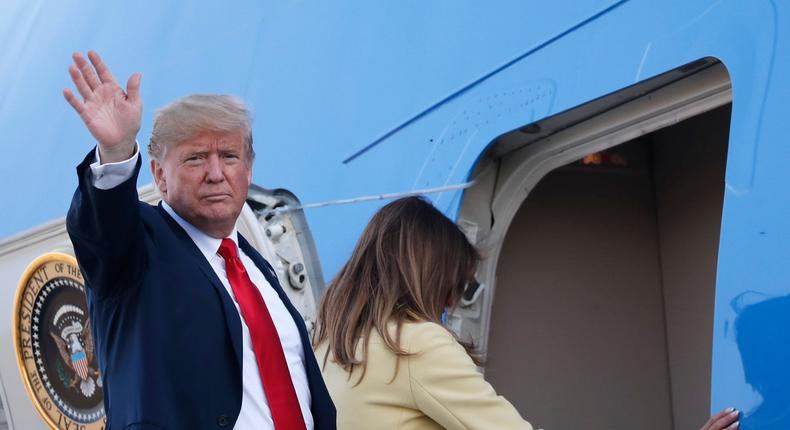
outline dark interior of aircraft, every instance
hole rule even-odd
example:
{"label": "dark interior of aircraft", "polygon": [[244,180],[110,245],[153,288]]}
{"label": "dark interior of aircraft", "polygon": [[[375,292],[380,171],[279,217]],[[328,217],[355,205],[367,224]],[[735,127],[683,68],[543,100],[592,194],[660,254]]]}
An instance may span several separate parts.
{"label": "dark interior of aircraft", "polygon": [[709,415],[713,307],[731,105],[726,105],[554,170],[543,178],[525,200],[508,230],[497,267],[497,284],[493,305],[487,353],[486,375],[498,392],[507,398],[539,429],[698,429]]}

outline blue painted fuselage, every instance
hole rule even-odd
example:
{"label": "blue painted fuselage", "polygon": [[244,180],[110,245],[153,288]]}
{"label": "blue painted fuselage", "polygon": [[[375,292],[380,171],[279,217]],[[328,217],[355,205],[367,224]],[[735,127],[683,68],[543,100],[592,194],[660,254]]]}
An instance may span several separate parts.
{"label": "blue painted fuselage", "polygon": [[[220,2],[208,3],[143,1],[119,3],[86,0],[81,2],[12,1],[0,7],[0,40],[5,51],[0,61],[0,119],[4,153],[0,165],[5,185],[0,191],[4,207],[0,238],[63,216],[76,183],[74,167],[93,143],[89,134],[60,94],[70,84],[67,72],[71,52],[93,49],[101,53],[120,82],[136,71],[142,72],[142,95],[145,107],[140,143],[146,145],[155,108],[189,93],[232,93],[243,97],[254,111],[257,154],[253,181],[263,186],[289,189],[307,203],[443,186],[467,181],[481,156],[500,134],[567,110],[701,58],[714,57],[725,65],[732,81],[732,107],[715,298],[711,400],[712,410],[732,405],[751,411],[751,428],[778,429],[790,410],[788,323],[790,280],[790,151],[784,127],[790,116],[790,7],[786,2],[697,0],[656,2],[645,0],[453,2]],[[307,212],[325,275],[330,279],[349,254],[361,230],[380,202],[318,208]],[[551,95],[521,110],[517,107],[455,127],[467,110],[485,112],[489,95],[524,86],[548,88]],[[457,216],[464,192],[454,191],[431,196],[436,204],[450,216]],[[748,291],[772,298],[736,315],[731,303]],[[146,172],[139,185],[152,181]]]}

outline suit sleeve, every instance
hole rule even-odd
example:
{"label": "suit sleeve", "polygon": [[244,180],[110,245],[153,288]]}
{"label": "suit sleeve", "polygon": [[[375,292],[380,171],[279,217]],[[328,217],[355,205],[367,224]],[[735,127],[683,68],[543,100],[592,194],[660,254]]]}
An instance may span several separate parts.
{"label": "suit sleeve", "polygon": [[140,205],[136,187],[137,179],[141,165],[139,156],[131,176],[116,186],[109,189],[100,189],[95,186],[91,166],[95,158],[95,152],[91,151],[77,168],[79,184],[75,192],[67,215],[66,224],[68,234],[74,246],[76,256],[86,281],[86,286],[99,296],[107,296],[122,293],[139,285],[145,264],[145,236],[140,214]]}
{"label": "suit sleeve", "polygon": [[424,413],[446,429],[509,429],[532,430],[532,426],[522,418],[514,406],[501,396],[498,396],[492,386],[486,382],[465,350],[444,327],[434,324],[425,324],[413,338],[409,350],[416,354],[408,358],[411,389],[415,404]]}

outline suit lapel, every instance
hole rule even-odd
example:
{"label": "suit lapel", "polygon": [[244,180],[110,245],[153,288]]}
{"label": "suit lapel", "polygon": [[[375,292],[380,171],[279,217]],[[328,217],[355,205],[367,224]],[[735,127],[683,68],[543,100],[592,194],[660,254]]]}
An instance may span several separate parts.
{"label": "suit lapel", "polygon": [[[227,329],[231,339],[239,368],[241,371],[243,358],[242,345],[242,333],[240,316],[230,296],[206,258],[189,236],[173,218],[160,205],[156,207],[177,238],[181,241],[188,255],[184,257],[193,260],[215,289],[222,302]],[[312,410],[318,405],[319,393],[324,393],[326,389],[320,376],[312,349],[311,342],[302,317],[293,305],[281,286],[272,267],[249,243],[243,236],[238,234],[239,246],[246,255],[250,257],[280,298],[297,326],[304,351],[306,372],[310,389],[314,399]],[[314,416],[319,412],[314,409]]]}
{"label": "suit lapel", "polygon": [[302,315],[295,308],[280,284],[272,267],[247,241],[240,233],[239,236],[239,245],[246,255],[250,257],[265,277],[268,282],[277,293],[281,301],[283,302],[294,321],[299,331],[304,351],[306,357],[313,354],[311,344]]}
{"label": "suit lapel", "polygon": [[305,370],[312,401],[310,407],[314,418],[316,430],[323,429],[335,429],[336,412],[324,382],[312,349],[311,341],[302,317],[290,301],[279,282],[273,268],[246,240],[243,236],[239,234],[239,246],[246,255],[250,257],[276,292],[293,319],[299,332],[303,348]]}
{"label": "suit lapel", "polygon": [[175,235],[182,243],[188,254],[185,258],[189,258],[194,261],[200,270],[206,277],[214,288],[221,299],[226,324],[236,357],[241,372],[243,355],[242,348],[242,332],[240,316],[234,304],[232,299],[204,255],[182,227],[162,208],[161,204],[156,207]]}
{"label": "suit lapel", "polygon": [[302,317],[291,303],[280,284],[272,267],[243,237],[239,234],[239,244],[241,248],[254,262],[264,275],[270,284],[275,290],[294,320],[299,331],[304,353],[306,375],[311,396],[311,409],[314,419],[316,430],[336,428],[336,410],[329,394],[313,351],[310,338],[308,334]]}
{"label": "suit lapel", "polygon": [[[292,304],[290,300],[280,284],[272,266],[257,252],[241,234],[238,234],[239,245],[246,255],[250,257],[272,287],[277,293],[280,299],[284,304],[299,328],[300,334],[306,336],[306,329],[304,325],[304,321],[302,317]],[[304,345],[304,337],[303,342]]]}

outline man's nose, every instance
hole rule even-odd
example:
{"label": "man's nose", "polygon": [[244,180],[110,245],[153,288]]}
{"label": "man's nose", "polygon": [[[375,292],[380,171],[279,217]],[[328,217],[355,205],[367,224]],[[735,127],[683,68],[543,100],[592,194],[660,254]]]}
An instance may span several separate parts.
{"label": "man's nose", "polygon": [[224,180],[224,176],[223,167],[219,156],[213,155],[208,157],[208,161],[206,165],[206,181],[210,183],[222,182]]}

